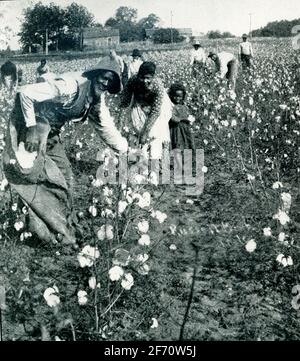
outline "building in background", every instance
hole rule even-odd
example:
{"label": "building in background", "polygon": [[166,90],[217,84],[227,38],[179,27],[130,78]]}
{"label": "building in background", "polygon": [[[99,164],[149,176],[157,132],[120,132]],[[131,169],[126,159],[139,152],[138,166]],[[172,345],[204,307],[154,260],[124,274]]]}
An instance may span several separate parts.
{"label": "building in background", "polygon": [[82,45],[83,49],[88,50],[94,50],[102,47],[109,48],[118,45],[120,42],[120,35],[118,29],[106,28],[98,28],[84,28],[82,35]]}
{"label": "building in background", "polygon": [[190,28],[176,28],[176,29],[179,33],[179,35],[183,37],[183,42],[189,43],[190,42],[193,35],[192,29]]}
{"label": "building in background", "polygon": [[[189,43],[190,42],[193,35],[192,29],[190,28],[174,28],[174,30],[177,30],[179,34],[183,39],[183,42]],[[145,29],[146,37],[147,40],[152,40],[153,42],[155,32],[159,30],[160,30],[160,28],[157,28],[153,29]]]}

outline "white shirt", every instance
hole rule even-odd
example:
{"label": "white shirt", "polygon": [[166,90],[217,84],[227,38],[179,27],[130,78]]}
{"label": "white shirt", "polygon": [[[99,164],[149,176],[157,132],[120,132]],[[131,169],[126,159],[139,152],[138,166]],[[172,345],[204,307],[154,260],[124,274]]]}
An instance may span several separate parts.
{"label": "white shirt", "polygon": [[231,53],[223,51],[223,52],[218,53],[218,57],[220,62],[220,75],[223,79],[228,71],[228,70],[227,66],[229,62],[235,59],[235,56]]}
{"label": "white shirt", "polygon": [[88,80],[82,76],[82,72],[70,72],[59,75],[55,78],[49,78],[47,81],[39,83],[25,85],[19,88],[22,111],[24,116],[26,127],[35,126],[36,124],[36,120],[34,108],[34,102],[41,102],[51,100],[66,105],[74,99],[77,93],[78,86]]}
{"label": "white shirt", "polygon": [[143,62],[142,60],[138,59],[131,61],[128,67],[128,78],[132,78],[131,77],[138,73],[140,67]]}
{"label": "white shirt", "polygon": [[253,52],[252,45],[249,41],[244,42],[240,43],[239,50],[239,54],[249,55],[253,56]]}
{"label": "white shirt", "polygon": [[198,50],[192,49],[191,52],[191,60],[190,64],[191,66],[194,62],[195,61],[205,63],[206,61],[206,55],[204,49],[200,47],[200,48],[196,49]]}

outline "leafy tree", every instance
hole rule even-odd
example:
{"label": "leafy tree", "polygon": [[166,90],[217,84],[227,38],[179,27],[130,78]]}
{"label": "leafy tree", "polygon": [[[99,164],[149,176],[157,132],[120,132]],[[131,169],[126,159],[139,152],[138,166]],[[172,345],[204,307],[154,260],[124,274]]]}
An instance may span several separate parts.
{"label": "leafy tree", "polygon": [[207,33],[207,37],[210,39],[228,38],[232,38],[235,37],[234,35],[229,32],[224,32],[222,33],[218,30],[212,30]]}
{"label": "leafy tree", "polygon": [[73,3],[64,9],[53,3],[46,5],[42,4],[42,2],[40,2],[30,6],[23,10],[24,20],[21,27],[20,40],[24,49],[32,48],[35,52],[41,45],[45,51],[46,39],[46,32],[48,36],[48,40],[49,50],[72,49],[79,45],[80,30],[84,27],[92,26],[94,21],[94,17],[84,6]]}
{"label": "leafy tree", "polygon": [[130,7],[122,6],[118,8],[115,15],[115,18],[119,24],[124,23],[130,23],[135,24],[137,19],[137,9],[135,9]]}
{"label": "leafy tree", "polygon": [[108,27],[117,28],[119,24],[117,20],[115,18],[111,17],[105,22],[105,27]]}
{"label": "leafy tree", "polygon": [[66,8],[65,13],[65,24],[68,28],[70,33],[74,32],[75,33],[78,29],[92,26],[94,22],[94,16],[88,11],[86,7],[83,6],[73,2],[73,3]]}
{"label": "leafy tree", "polygon": [[137,10],[131,7],[121,6],[116,10],[115,17],[110,18],[105,22],[105,26],[111,27],[119,30],[120,34],[120,41],[125,42],[137,40],[140,40],[140,36],[136,21],[137,19]]}
{"label": "leafy tree", "polygon": [[105,23],[105,26],[117,29],[119,29],[121,42],[126,42],[144,40],[146,34],[145,29],[155,28],[160,21],[160,19],[158,16],[152,13],[147,16],[148,17],[143,18],[137,22],[137,17],[138,13],[136,9],[130,7],[122,6],[116,10],[114,17],[110,17]]}
{"label": "leafy tree", "polygon": [[162,28],[155,31],[153,37],[154,43],[173,43],[171,42],[177,43],[183,41],[184,37],[180,36],[180,35],[177,29],[171,28]]}
{"label": "leafy tree", "polygon": [[147,16],[148,17],[143,18],[138,22],[138,26],[145,29],[152,29],[157,27],[161,20],[158,16],[152,13]]}
{"label": "leafy tree", "polygon": [[65,22],[67,29],[63,37],[62,41],[64,49],[81,48],[82,34],[83,28],[88,27],[94,25],[94,16],[89,12],[87,8],[74,2],[66,8],[65,13]]}
{"label": "leafy tree", "polygon": [[36,3],[36,4],[25,9],[23,13],[24,17],[24,20],[21,27],[20,38],[23,48],[27,48],[30,46],[34,46],[34,44],[41,44],[45,50],[46,40],[46,33],[47,31],[49,44],[54,43],[58,41],[58,34],[60,34],[65,24],[65,19],[64,21],[65,14],[64,10],[57,5],[51,3],[48,5],[44,5],[40,2]]}
{"label": "leafy tree", "polygon": [[140,19],[137,25],[137,29],[139,34],[139,40],[145,40],[146,38],[146,29],[152,29],[157,28],[157,27],[161,20],[158,16],[152,13],[147,16],[147,17]]}
{"label": "leafy tree", "polygon": [[296,19],[289,21],[285,20],[269,22],[267,25],[259,29],[253,30],[252,32],[252,36],[257,37],[288,37],[292,36],[292,28],[295,26],[300,24],[300,19]]}

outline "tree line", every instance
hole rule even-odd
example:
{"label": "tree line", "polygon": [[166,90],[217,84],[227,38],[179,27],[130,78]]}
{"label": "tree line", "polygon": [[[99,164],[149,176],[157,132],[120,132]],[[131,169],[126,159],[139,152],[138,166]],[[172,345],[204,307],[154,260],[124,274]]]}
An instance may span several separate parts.
{"label": "tree line", "polygon": [[[74,2],[65,8],[53,3],[45,5],[41,1],[24,9],[23,14],[24,18],[21,26],[20,39],[24,51],[27,52],[45,51],[46,47],[51,51],[70,50],[81,50],[83,28],[90,27],[119,29],[120,42],[145,41],[149,36],[146,30],[155,29],[151,37],[154,43],[175,43],[183,41],[184,38],[176,28],[158,28],[161,20],[156,14],[152,13],[145,17],[138,20],[138,10],[130,7],[122,6],[117,9],[113,17],[108,18],[104,24],[97,23],[93,14],[84,6]],[[219,31],[211,31],[206,35],[210,38],[216,38],[233,37],[233,35],[227,32],[222,33]]]}
{"label": "tree line", "polygon": [[300,25],[300,19],[295,19],[290,21],[286,20],[269,22],[266,26],[262,27],[259,29],[254,30],[251,32],[253,37],[289,37],[293,36],[292,31],[293,27],[299,25]]}
{"label": "tree line", "polygon": [[117,9],[114,17],[109,18],[104,25],[95,21],[93,14],[85,7],[74,2],[68,6],[64,8],[53,3],[44,6],[41,1],[24,9],[23,13],[24,19],[21,26],[20,37],[20,41],[24,51],[35,51],[40,48],[45,49],[47,44],[49,50],[64,50],[79,49],[81,45],[81,40],[83,29],[87,27],[95,27],[99,28],[108,27],[119,29],[121,42],[145,40],[146,36],[146,29],[151,29],[158,26],[160,19],[156,14],[150,14],[144,18],[137,20],[137,10],[132,8],[123,6]]}

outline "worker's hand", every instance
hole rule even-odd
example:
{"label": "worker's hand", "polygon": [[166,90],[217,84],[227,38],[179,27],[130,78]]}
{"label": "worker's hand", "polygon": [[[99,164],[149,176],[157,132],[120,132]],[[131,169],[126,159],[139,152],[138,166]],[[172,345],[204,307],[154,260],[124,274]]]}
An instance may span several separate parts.
{"label": "worker's hand", "polygon": [[26,138],[25,145],[25,150],[28,150],[26,151],[31,152],[38,151],[39,145],[39,141],[38,137],[37,128],[36,126],[32,126],[27,128]]}
{"label": "worker's hand", "polygon": [[148,139],[148,134],[142,133],[140,137],[139,142],[141,145],[145,145],[147,143]]}

